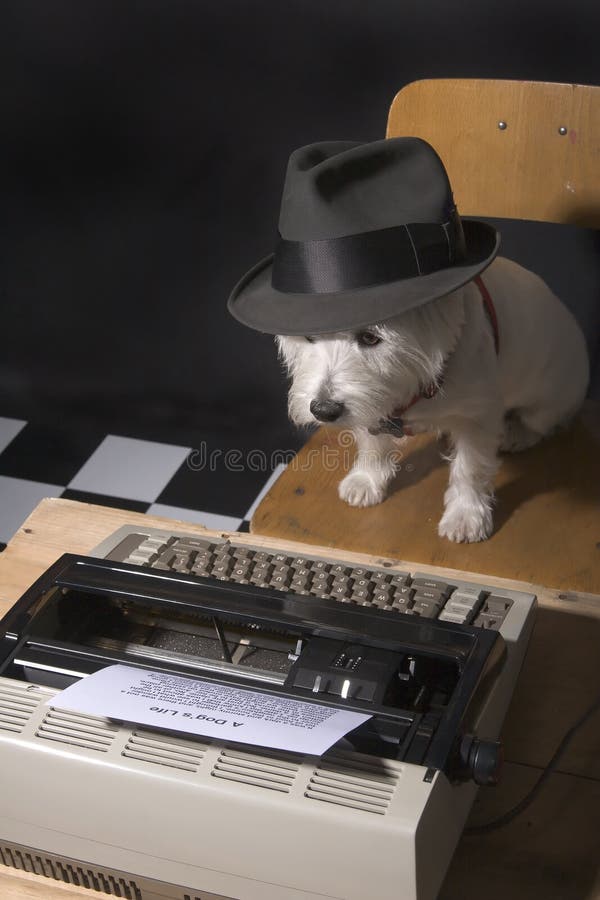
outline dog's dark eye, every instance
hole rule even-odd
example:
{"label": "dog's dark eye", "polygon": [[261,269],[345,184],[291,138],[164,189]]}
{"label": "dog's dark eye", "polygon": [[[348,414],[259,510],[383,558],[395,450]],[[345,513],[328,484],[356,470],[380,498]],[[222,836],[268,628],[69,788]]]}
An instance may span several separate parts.
{"label": "dog's dark eye", "polygon": [[381,339],[378,335],[371,331],[365,331],[357,334],[356,339],[360,346],[374,346],[380,343]]}
{"label": "dog's dark eye", "polygon": [[306,341],[310,343],[314,343],[314,339],[312,336],[306,335],[305,338]]}

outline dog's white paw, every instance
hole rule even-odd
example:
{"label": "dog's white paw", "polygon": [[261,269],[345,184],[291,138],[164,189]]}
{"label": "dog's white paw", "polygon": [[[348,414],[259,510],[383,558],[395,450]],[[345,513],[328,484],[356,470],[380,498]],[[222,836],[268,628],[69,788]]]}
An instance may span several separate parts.
{"label": "dog's white paw", "polygon": [[493,520],[491,511],[483,502],[463,504],[456,502],[448,505],[438,526],[438,534],[454,542],[478,542],[486,539],[491,535],[493,527]]}
{"label": "dog's white paw", "polygon": [[378,485],[373,477],[368,473],[364,471],[351,471],[340,483],[338,487],[338,493],[340,498],[352,506],[361,507],[376,505],[384,500],[385,490],[384,486]]}

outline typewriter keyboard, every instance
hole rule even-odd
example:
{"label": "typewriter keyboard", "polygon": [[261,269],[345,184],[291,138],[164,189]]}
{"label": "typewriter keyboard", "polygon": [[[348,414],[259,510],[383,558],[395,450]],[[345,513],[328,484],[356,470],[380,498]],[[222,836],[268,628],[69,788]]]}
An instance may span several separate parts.
{"label": "typewriter keyboard", "polygon": [[365,568],[343,560],[281,552],[222,539],[164,532],[156,529],[137,530],[126,527],[113,534],[112,547],[105,554],[105,543],[96,549],[96,554],[113,561],[134,564],[155,569],[211,578],[333,600],[343,603],[375,607],[393,614],[409,615],[499,630],[515,600],[495,593],[491,588],[472,583],[442,581],[430,576],[397,571],[391,562],[383,562],[381,568]]}

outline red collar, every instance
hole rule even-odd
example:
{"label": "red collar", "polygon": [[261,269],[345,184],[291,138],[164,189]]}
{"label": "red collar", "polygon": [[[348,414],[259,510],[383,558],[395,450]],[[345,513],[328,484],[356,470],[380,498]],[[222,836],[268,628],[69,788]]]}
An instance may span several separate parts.
{"label": "red collar", "polygon": [[[403,425],[401,419],[405,412],[422,399],[431,399],[437,394],[444,381],[444,371],[440,378],[412,398],[410,402],[404,406],[396,409],[392,412],[391,420],[398,423],[398,432],[406,434],[412,433]],[[485,310],[493,330],[494,342],[496,353],[497,355],[499,351],[499,332],[498,321],[492,298],[481,277],[482,276],[478,276],[473,279],[479,290]]]}
{"label": "red collar", "polygon": [[480,292],[486,313],[487,313],[493,332],[495,349],[497,356],[499,352],[499,330],[498,321],[493,301],[488,289],[480,276],[476,276],[473,280]]}

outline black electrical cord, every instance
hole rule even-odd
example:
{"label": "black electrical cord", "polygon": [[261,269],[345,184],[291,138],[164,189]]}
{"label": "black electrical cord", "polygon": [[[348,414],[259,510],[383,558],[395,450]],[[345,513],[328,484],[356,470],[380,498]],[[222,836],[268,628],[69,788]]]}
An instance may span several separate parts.
{"label": "black electrical cord", "polygon": [[469,835],[482,835],[508,824],[529,807],[538,794],[546,781],[556,768],[562,756],[573,738],[579,729],[584,726],[594,713],[600,710],[600,696],[594,702],[564,735],[551,759],[544,769],[533,787],[518,804],[497,818],[483,824],[466,828],[464,834]]}

